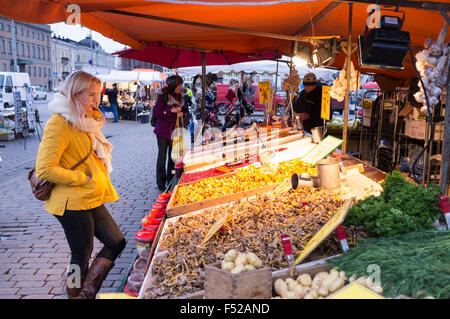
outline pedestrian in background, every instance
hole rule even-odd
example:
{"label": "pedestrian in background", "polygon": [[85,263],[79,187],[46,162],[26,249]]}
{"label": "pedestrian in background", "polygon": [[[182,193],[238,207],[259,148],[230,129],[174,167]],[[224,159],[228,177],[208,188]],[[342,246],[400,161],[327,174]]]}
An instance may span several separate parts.
{"label": "pedestrian in background", "polygon": [[[160,95],[158,95],[156,103],[153,110],[156,121],[154,132],[157,136],[158,152],[156,167],[156,176],[158,189],[163,192],[173,177],[174,163],[171,157],[172,147],[172,133],[176,126],[177,116],[179,112],[182,112],[182,108],[184,104],[184,100],[182,92],[183,88],[182,86],[183,82],[182,78],[177,75],[173,75],[166,79],[166,85],[162,90]],[[167,169],[166,166],[166,160],[167,162]]]}
{"label": "pedestrian in background", "polygon": [[115,82],[112,89],[107,89],[105,92],[105,93],[108,97],[109,103],[111,108],[114,115],[114,119],[113,122],[118,122],[118,106],[117,97],[119,93],[117,89],[117,85]]}
{"label": "pedestrian in background", "polygon": [[[77,70],[66,79],[60,92],[56,93],[53,101],[49,103],[49,109],[53,114],[47,122],[39,148],[36,163],[36,171],[37,177],[57,184],[45,204],[45,209],[56,217],[61,224],[68,242],[71,252],[70,266],[68,270],[66,286],[69,299],[94,299],[116,259],[125,247],[126,242],[122,233],[103,203],[116,202],[119,198],[109,178],[112,167],[110,162],[112,146],[106,139],[101,131],[104,121],[103,115],[98,109],[101,85],[101,81],[88,73]],[[90,266],[89,261],[93,250],[94,236],[104,245]],[[69,169],[84,159],[77,168]]]}

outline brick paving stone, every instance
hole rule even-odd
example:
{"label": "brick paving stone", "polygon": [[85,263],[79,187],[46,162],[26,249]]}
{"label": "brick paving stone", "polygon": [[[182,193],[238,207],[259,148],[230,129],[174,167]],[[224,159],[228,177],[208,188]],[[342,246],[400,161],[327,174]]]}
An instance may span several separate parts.
{"label": "brick paving stone", "polygon": [[45,295],[49,294],[49,293],[52,288],[48,287],[22,287],[24,288],[20,288],[18,292],[15,293],[21,295],[23,296],[30,295]]}
{"label": "brick paving stone", "polygon": [[21,299],[54,299],[54,297],[55,296],[46,294],[43,294],[39,295],[27,295],[22,297]]}
{"label": "brick paving stone", "polygon": [[0,287],[0,299],[3,299],[4,295],[13,295],[17,293],[20,289],[21,288]]}

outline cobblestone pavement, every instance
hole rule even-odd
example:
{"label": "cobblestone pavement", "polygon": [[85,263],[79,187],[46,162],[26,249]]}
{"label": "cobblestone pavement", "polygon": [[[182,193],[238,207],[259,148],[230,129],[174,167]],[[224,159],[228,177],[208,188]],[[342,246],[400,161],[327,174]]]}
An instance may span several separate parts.
{"label": "cobblestone pavement", "polygon": [[[62,278],[70,260],[70,251],[63,231],[57,219],[44,210],[44,203],[35,199],[31,192],[27,178],[27,172],[34,164],[39,144],[39,136],[31,134],[26,140],[0,141],[0,145],[5,145],[0,151],[0,224],[0,299],[57,299],[66,298]],[[141,220],[147,213],[159,194],[156,187],[155,170],[157,150],[156,138],[150,124],[124,120],[117,123],[108,122],[103,129],[105,135],[113,145],[112,162],[114,170],[111,175],[111,179],[120,197],[118,202],[105,204],[127,239],[127,246],[116,261],[115,266],[110,272],[103,285],[101,292],[117,292],[135,255],[134,233],[141,229]],[[50,115],[47,106],[47,101],[38,101],[37,105],[40,112],[43,128]],[[93,257],[101,248],[101,243],[95,239]]]}

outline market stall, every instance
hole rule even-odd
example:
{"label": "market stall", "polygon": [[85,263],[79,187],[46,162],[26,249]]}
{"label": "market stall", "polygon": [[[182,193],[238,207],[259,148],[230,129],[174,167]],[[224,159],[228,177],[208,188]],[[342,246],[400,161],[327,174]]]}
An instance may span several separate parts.
{"label": "market stall", "polygon": [[[118,112],[119,118],[127,120],[139,120],[139,117],[144,115],[148,118],[155,99],[155,92],[156,84],[160,84],[162,80],[160,72],[148,72],[120,71],[115,70],[108,74],[100,74],[96,75],[102,80],[105,89],[111,89],[113,84],[116,84],[119,94],[117,98],[118,104]],[[112,112],[109,103],[107,94],[103,94],[101,109],[108,113]],[[107,118],[111,118],[111,114],[107,114]]]}
{"label": "market stall", "polygon": [[[207,51],[230,50],[243,54],[274,50],[291,57],[313,42],[313,61],[321,48],[333,50],[333,41],[345,39],[327,65],[342,70],[331,93],[346,101],[342,140],[331,135],[319,142],[303,135],[294,124],[298,139],[282,144],[282,137],[257,133],[257,141],[234,138],[232,145],[216,148],[201,147],[210,157],[187,152],[184,175],[178,173],[180,181],[169,193],[161,194],[143,223],[143,231],[136,235],[138,256],[131,270],[124,291],[142,298],[263,298],[278,297],[296,299],[361,297],[374,298],[395,298],[402,295],[417,298],[449,298],[448,263],[450,254],[447,231],[433,230],[437,226],[446,228],[443,214],[450,211],[448,201],[434,186],[426,187],[410,184],[398,173],[386,174],[348,155],[347,150],[349,91],[360,82],[360,74],[366,70],[403,79],[415,75],[413,55],[405,59],[403,71],[380,67],[375,71],[365,63],[359,63],[358,44],[354,41],[366,28],[368,1],[310,1],[306,7],[304,1],[267,3],[263,2],[222,3],[219,16],[215,5],[185,4],[181,11],[176,3],[154,4],[128,8],[120,2],[105,7],[100,4],[86,6],[81,14],[88,26],[139,49],[146,46],[145,42],[161,41],[166,45],[194,48],[202,52],[202,76],[205,77],[205,56]],[[428,1],[426,7],[419,1],[402,1],[402,7],[409,18],[402,22],[403,29],[411,31],[410,45],[422,48],[428,37],[437,38],[450,7],[447,3]],[[374,263],[387,267],[389,276],[368,281],[367,267]],[[65,20],[61,4],[53,3],[55,10],[45,16],[46,22]],[[43,16],[31,15],[25,18],[15,5],[6,16],[40,22]],[[186,182],[187,175],[206,172],[205,176]],[[448,161],[448,140],[445,140],[443,153],[444,163]],[[154,16],[159,6],[164,6],[165,17]],[[191,13],[196,13],[197,21],[182,20]],[[266,147],[269,141],[278,141],[278,147]],[[238,153],[219,161],[220,154]],[[447,175],[444,167],[442,186],[446,187]],[[342,146],[342,158],[333,152]],[[299,73],[294,83],[286,83],[298,88]],[[431,253],[437,262],[426,262]],[[114,25],[110,24],[105,28],[105,21],[115,21]],[[421,21],[429,21],[425,31]],[[432,91],[435,98],[443,92]],[[130,17],[116,22],[116,17]],[[425,273],[427,279],[420,280],[420,275]],[[290,75],[295,73],[291,62]],[[446,129],[449,116],[446,112]],[[421,263],[414,256],[422,258]]]}

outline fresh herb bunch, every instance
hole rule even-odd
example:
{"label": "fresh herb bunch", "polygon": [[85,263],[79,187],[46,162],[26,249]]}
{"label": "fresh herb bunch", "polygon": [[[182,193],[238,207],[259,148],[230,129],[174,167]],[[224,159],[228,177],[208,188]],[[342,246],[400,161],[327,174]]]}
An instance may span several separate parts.
{"label": "fresh herb bunch", "polygon": [[375,273],[368,268],[369,265],[378,265],[380,272],[380,279],[384,297],[394,298],[400,295],[404,295],[414,298],[424,298],[428,296],[441,299],[450,299],[450,293],[450,238],[450,231],[440,231],[432,229],[409,233],[389,238],[375,238],[358,240],[358,245],[350,249],[341,256],[329,259],[327,262],[332,268],[337,267],[339,271],[344,271],[349,278],[354,275],[356,279],[365,276],[372,280],[375,279]]}
{"label": "fresh herb bunch", "polygon": [[389,237],[413,231],[431,228],[434,221],[438,220],[440,213],[438,205],[439,186],[435,185],[431,185],[427,188],[407,182],[403,176],[397,171],[388,174],[382,185],[384,191],[378,196],[371,196],[355,204],[349,211],[345,221],[344,225],[364,226],[366,230],[376,237]]}

